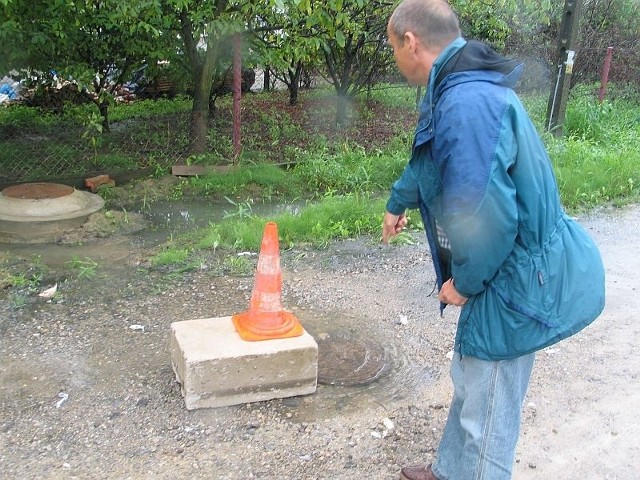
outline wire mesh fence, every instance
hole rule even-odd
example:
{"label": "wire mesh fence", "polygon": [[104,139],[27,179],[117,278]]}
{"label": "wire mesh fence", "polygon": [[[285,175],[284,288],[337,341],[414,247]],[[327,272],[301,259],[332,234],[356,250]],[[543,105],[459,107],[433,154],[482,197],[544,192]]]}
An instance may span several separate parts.
{"label": "wire mesh fence", "polygon": [[[172,165],[195,163],[217,165],[235,162],[232,138],[233,127],[231,97],[219,97],[210,113],[204,154],[193,155],[190,131],[192,99],[187,97],[129,101],[109,107],[109,129],[102,128],[102,119],[95,104],[56,103],[54,108],[38,108],[12,103],[0,105],[0,188],[15,183],[42,181],[63,181],[68,184],[82,185],[85,178],[105,173],[118,180],[156,172],[169,172]],[[416,104],[421,91],[399,82],[379,84],[360,94],[347,107],[344,121],[337,122],[337,99],[332,88],[315,81],[315,87],[301,91],[297,105],[290,105],[287,89],[254,92],[261,89],[262,83],[258,77],[252,92],[242,95],[241,161],[254,162],[267,161],[277,163],[295,161],[296,152],[321,139],[343,139],[358,143],[364,147],[379,146],[402,130],[412,131],[416,115]],[[551,69],[539,57],[524,58],[527,67],[520,87],[541,92],[550,92],[552,80]],[[616,63],[614,59],[613,74],[615,80]],[[596,55],[590,51],[584,54]]]}
{"label": "wire mesh fence", "polygon": [[[113,122],[109,131],[100,132],[78,120],[60,115],[47,114],[39,117],[40,121],[1,125],[0,138],[0,183],[5,184],[29,181],[41,181],[55,179],[63,179],[77,183],[83,178],[99,174],[108,173],[116,175],[146,170],[153,166],[164,167],[183,158],[188,153],[188,114],[161,115],[149,118],[134,118]],[[32,111],[31,115],[38,114]]]}
{"label": "wire mesh fence", "polygon": [[[0,187],[20,182],[57,181],[79,185],[88,177],[107,174],[114,178],[126,178],[141,174],[170,171],[172,165],[198,163],[218,165],[236,162],[232,140],[233,125],[231,97],[220,98],[211,112],[207,128],[206,148],[203,154],[193,155],[190,132],[191,112],[191,98],[183,98],[136,101],[111,108],[109,128],[105,129],[94,105],[66,106],[62,111],[54,112],[17,105],[0,112]],[[241,161],[290,162],[297,152],[319,138],[341,137],[359,142],[367,137],[366,130],[378,144],[396,133],[400,125],[411,125],[415,117],[415,89],[402,85],[379,85],[367,94],[360,95],[347,108],[345,121],[336,126],[336,96],[327,88],[302,91],[297,105],[289,105],[288,92],[283,90],[244,94],[242,100]]]}

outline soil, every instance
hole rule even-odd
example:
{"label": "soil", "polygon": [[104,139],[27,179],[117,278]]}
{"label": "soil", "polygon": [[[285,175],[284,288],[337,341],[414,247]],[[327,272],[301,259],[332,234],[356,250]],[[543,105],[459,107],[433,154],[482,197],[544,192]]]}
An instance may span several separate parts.
{"label": "soil", "polygon": [[[320,384],[312,395],[221,408],[186,411],[170,364],[169,331],[171,322],[230,315],[246,309],[254,278],[219,276],[204,263],[199,271],[181,275],[139,268],[146,248],[132,236],[95,239],[97,249],[122,251],[106,273],[58,284],[58,294],[50,300],[33,294],[19,309],[8,290],[0,291],[0,470],[2,478],[93,479],[115,478],[200,479],[395,479],[404,464],[433,461],[451,397],[448,365],[458,311],[450,306],[440,318],[429,255],[421,233],[414,233],[415,243],[383,247],[372,237],[334,243],[324,250],[295,249],[282,252],[283,301],[314,337],[350,339],[356,349],[371,343],[384,349],[388,363],[383,374],[363,386]],[[640,205],[593,212],[579,219],[599,243],[607,270],[607,307],[598,320],[573,337],[540,352],[527,398],[513,477],[517,480],[542,479],[640,479],[640,392],[638,388],[640,328],[636,318],[640,305],[638,274],[640,267]]]}

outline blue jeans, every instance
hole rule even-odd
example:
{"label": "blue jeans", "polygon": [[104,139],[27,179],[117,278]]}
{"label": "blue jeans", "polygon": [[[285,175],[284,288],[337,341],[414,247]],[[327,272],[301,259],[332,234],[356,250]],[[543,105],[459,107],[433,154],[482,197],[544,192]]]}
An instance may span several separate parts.
{"label": "blue jeans", "polygon": [[432,470],[440,480],[510,480],[520,428],[522,406],[534,363],[535,353],[513,359],[500,361],[486,361],[471,357],[462,357],[456,352],[451,364],[451,376],[454,388],[454,394],[447,421]]}

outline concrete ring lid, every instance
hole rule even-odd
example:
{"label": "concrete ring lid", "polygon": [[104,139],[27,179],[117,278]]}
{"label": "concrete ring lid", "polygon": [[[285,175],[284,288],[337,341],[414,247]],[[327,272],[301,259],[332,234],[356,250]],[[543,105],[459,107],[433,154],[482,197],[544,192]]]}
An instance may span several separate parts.
{"label": "concrete ring lid", "polygon": [[88,192],[80,191],[66,185],[49,183],[30,183],[7,187],[0,192],[0,220],[11,222],[35,222],[39,221],[48,222],[86,217],[104,207],[104,200],[98,195]]}

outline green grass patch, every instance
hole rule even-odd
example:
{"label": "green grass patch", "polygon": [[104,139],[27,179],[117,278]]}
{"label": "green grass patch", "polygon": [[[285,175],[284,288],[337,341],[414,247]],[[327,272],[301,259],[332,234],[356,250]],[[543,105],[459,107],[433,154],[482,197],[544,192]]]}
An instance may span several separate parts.
{"label": "green grass patch", "polygon": [[192,108],[192,99],[188,97],[178,97],[174,99],[167,99],[161,98],[153,100],[141,100],[130,103],[112,105],[109,110],[110,121],[115,122],[137,118],[152,118],[170,115],[183,114],[190,112]]}
{"label": "green grass patch", "polygon": [[227,172],[193,177],[189,180],[189,186],[194,193],[206,196],[213,196],[221,198],[225,196],[248,196],[266,199],[276,196],[281,196],[291,198],[299,196],[303,193],[303,185],[295,178],[288,174],[286,170],[273,164],[264,163],[231,169]]}
{"label": "green grass patch", "polygon": [[265,224],[269,221],[275,221],[278,226],[280,242],[285,249],[295,245],[310,245],[324,248],[331,240],[348,238],[368,234],[380,234],[385,202],[385,199],[361,195],[326,197],[318,203],[310,203],[305,207],[266,217],[255,215],[241,217],[231,216],[211,226],[186,235],[169,243],[169,248],[154,257],[154,265],[183,262],[189,257],[190,252],[205,249],[215,250],[219,248],[232,251],[258,251],[261,243]]}

